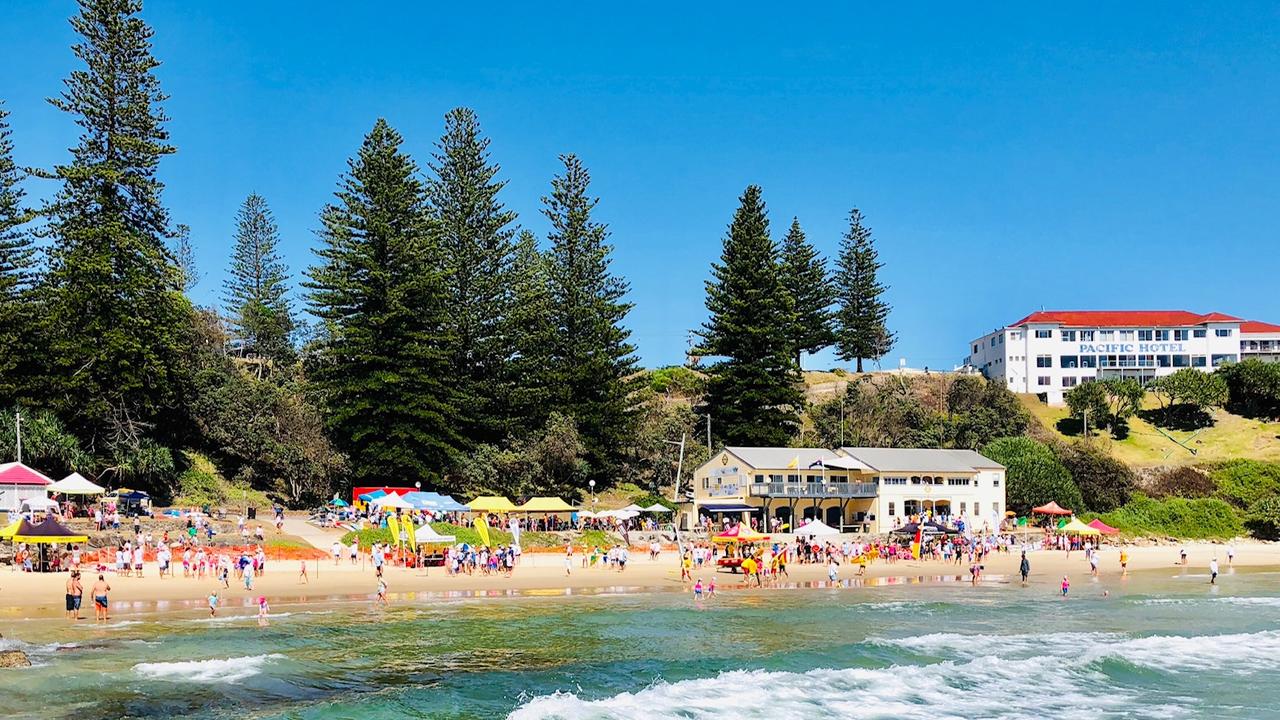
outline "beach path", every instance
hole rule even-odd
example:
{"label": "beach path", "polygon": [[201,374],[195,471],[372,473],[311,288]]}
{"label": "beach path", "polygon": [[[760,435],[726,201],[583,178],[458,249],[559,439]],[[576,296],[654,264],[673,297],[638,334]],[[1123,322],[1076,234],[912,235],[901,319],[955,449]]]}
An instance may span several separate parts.
{"label": "beach path", "polygon": [[303,517],[291,517],[286,515],[283,525],[284,532],[301,538],[317,549],[328,551],[334,541],[341,538],[347,531],[337,528],[320,528],[308,522]]}

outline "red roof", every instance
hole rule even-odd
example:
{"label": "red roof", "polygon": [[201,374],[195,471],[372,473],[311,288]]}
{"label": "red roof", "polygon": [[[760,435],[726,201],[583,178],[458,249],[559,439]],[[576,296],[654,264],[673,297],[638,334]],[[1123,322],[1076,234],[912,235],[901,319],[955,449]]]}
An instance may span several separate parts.
{"label": "red roof", "polygon": [[1240,330],[1242,334],[1280,334],[1280,325],[1273,324],[1257,321],[1243,321],[1240,326]]}
{"label": "red roof", "polygon": [[46,486],[54,483],[51,479],[39,472],[19,462],[0,464],[0,484],[23,485],[33,485]]}
{"label": "red roof", "polygon": [[1084,311],[1040,311],[1032,313],[1011,326],[1016,327],[1034,323],[1049,323],[1072,327],[1172,327],[1200,325],[1209,322],[1240,322],[1239,318],[1215,312],[1202,315],[1186,311],[1175,310],[1155,311],[1104,311],[1086,310]]}

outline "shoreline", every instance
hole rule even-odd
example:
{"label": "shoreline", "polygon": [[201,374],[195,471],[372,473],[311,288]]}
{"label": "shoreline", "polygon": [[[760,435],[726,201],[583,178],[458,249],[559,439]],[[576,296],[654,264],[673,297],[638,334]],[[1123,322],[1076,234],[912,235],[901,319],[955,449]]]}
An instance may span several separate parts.
{"label": "shoreline", "polygon": [[[219,616],[232,617],[239,608],[255,608],[258,595],[266,596],[273,609],[304,608],[342,612],[344,607],[372,606],[377,581],[371,566],[308,560],[309,583],[298,582],[299,563],[284,560],[268,564],[268,572],[255,578],[254,590],[246,590],[233,578],[229,590],[211,578],[157,578],[155,565],[149,565],[143,578],[118,578],[106,572],[107,582],[111,584],[111,622],[197,613],[207,617],[207,596],[216,589],[222,598]],[[680,582],[677,555],[665,551],[656,562],[637,556],[623,572],[602,568],[581,568],[576,556],[570,575],[565,576],[563,556],[526,555],[510,578],[501,574],[448,576],[443,568],[415,569],[392,567],[385,570],[391,605],[450,601],[476,601],[547,597],[589,597],[690,592],[693,583]],[[865,576],[857,576],[857,565],[840,564],[836,588],[828,581],[825,564],[789,564],[789,576],[766,582],[762,588],[744,586],[741,574],[694,569],[693,578],[708,582],[713,576],[721,592],[767,594],[780,591],[817,589],[866,589],[902,585],[969,584],[968,563],[904,560],[869,564]],[[53,619],[71,627],[103,626],[94,620],[92,605],[84,603],[79,622],[63,618],[65,573],[42,574],[0,571],[0,627],[40,619]],[[1164,569],[1206,578],[1209,559],[1217,556],[1226,581],[1229,574],[1224,544],[1187,542],[1188,565],[1175,564],[1180,546],[1123,547],[1129,555],[1129,574]],[[1089,565],[1081,551],[1038,550],[1029,552],[1032,584],[1053,583],[1066,574],[1075,582],[1090,579]],[[1250,543],[1237,546],[1233,568],[1280,568],[1280,543]],[[1018,585],[1019,552],[995,553],[985,558],[982,584]],[[1099,581],[1120,580],[1119,547],[1109,545],[1100,550]],[[87,597],[97,573],[83,568]]]}

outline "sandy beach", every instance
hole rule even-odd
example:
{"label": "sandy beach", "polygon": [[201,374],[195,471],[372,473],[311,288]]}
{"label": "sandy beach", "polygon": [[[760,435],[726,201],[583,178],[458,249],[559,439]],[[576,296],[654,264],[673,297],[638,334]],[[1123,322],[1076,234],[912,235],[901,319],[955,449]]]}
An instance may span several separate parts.
{"label": "sandy beach", "polygon": [[[211,578],[183,578],[179,567],[177,577],[159,578],[155,563],[148,563],[143,578],[104,575],[111,586],[110,602],[113,619],[140,613],[187,611],[204,607],[209,592],[219,590],[227,609],[250,605],[261,594],[274,603],[331,604],[376,594],[377,580],[368,559],[354,565],[345,557],[337,565],[331,560],[307,560],[308,582],[301,582],[299,560],[269,560],[265,574],[256,577],[251,592],[233,577],[227,590]],[[426,602],[432,597],[499,597],[505,595],[564,594],[576,591],[618,593],[686,590],[688,583],[680,583],[677,553],[668,549],[654,562],[644,553],[635,551],[625,571],[580,567],[581,555],[575,556],[572,572],[566,576],[563,555],[552,553],[525,553],[512,576],[479,574],[450,576],[443,568],[416,569],[389,567],[385,571],[391,602]],[[0,621],[39,617],[61,617],[67,573],[26,573],[11,569],[0,573]],[[1226,544],[1200,542],[1177,546],[1127,546],[1130,572],[1163,568],[1184,574],[1207,574],[1210,559],[1217,558],[1225,573],[1227,569]],[[871,563],[861,579],[855,565],[840,565],[840,582],[852,586],[886,584],[892,579],[908,582],[968,579],[968,565],[924,560]],[[1031,551],[1032,582],[1057,582],[1064,575],[1083,580],[1090,572],[1083,552]],[[1280,566],[1280,544],[1247,542],[1235,545],[1234,567]],[[1020,555],[1016,551],[1006,555],[994,553],[984,561],[986,583],[1016,579]],[[778,578],[778,586],[827,583],[826,565],[792,563],[787,578]],[[713,577],[722,591],[768,593],[778,588],[745,588],[741,575],[704,569],[693,576],[707,581]],[[1121,580],[1120,546],[1105,546],[1100,553],[1100,580]],[[88,592],[97,574],[86,564],[83,570],[86,592],[81,623],[94,623]],[[1177,564],[1180,547],[1188,549],[1188,564],[1184,567]]]}

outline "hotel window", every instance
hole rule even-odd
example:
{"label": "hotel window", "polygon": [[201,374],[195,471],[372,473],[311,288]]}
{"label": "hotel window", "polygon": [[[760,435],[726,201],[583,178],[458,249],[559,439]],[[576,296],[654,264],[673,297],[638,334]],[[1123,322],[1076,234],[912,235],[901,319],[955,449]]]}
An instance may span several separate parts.
{"label": "hotel window", "polygon": [[1083,330],[1079,332],[1079,337],[1081,342],[1093,342],[1095,335],[1094,331],[1090,330]]}
{"label": "hotel window", "polygon": [[970,485],[970,478],[947,478],[947,486],[965,486]]}
{"label": "hotel window", "polygon": [[1193,338],[1205,338],[1207,334],[1207,329],[1199,328],[1197,329],[1193,329]]}
{"label": "hotel window", "polygon": [[892,500],[888,504],[888,516],[895,516],[895,504]]}
{"label": "hotel window", "polygon": [[1121,355],[1119,358],[1119,367],[1137,367],[1137,356],[1133,355]]}
{"label": "hotel window", "polygon": [[1087,355],[1080,357],[1080,367],[1085,368],[1097,368],[1097,356],[1091,356]]}
{"label": "hotel window", "polygon": [[1174,330],[1174,341],[1185,341],[1189,339],[1189,331],[1185,329]]}
{"label": "hotel window", "polygon": [[1134,330],[1119,330],[1119,339],[1123,341],[1125,340],[1132,341],[1134,338]]}
{"label": "hotel window", "polygon": [[1167,355],[1156,355],[1157,367],[1172,367],[1172,360],[1171,356]]}
{"label": "hotel window", "polygon": [[1099,330],[1098,332],[1099,340],[1104,341],[1109,341],[1113,340],[1115,334],[1113,330]]}
{"label": "hotel window", "polygon": [[1065,342],[1076,342],[1076,331],[1072,330],[1062,330],[1060,334],[1061,334],[1061,340]]}
{"label": "hotel window", "polygon": [[1237,355],[1233,354],[1216,354],[1212,356],[1211,364],[1214,368],[1219,367],[1225,363],[1233,363],[1237,362]]}
{"label": "hotel window", "polygon": [[1140,341],[1153,341],[1153,330],[1137,330],[1137,339]]}
{"label": "hotel window", "polygon": [[997,343],[996,338],[994,335],[990,340],[990,345],[991,347],[995,347]]}
{"label": "hotel window", "polygon": [[1075,368],[1079,367],[1079,361],[1078,356],[1072,355],[1065,355],[1060,357],[1060,368]]}
{"label": "hotel window", "polygon": [[1155,355],[1138,355],[1138,367],[1155,367]]}
{"label": "hotel window", "polygon": [[1159,329],[1155,331],[1155,341],[1168,341],[1170,336],[1169,330],[1163,330]]}
{"label": "hotel window", "polygon": [[1062,379],[1062,387],[1072,387],[1076,386],[1077,382],[1077,378],[1074,376],[1064,376]]}
{"label": "hotel window", "polygon": [[1219,328],[1215,330],[1215,337],[1232,337],[1232,330],[1229,328]]}
{"label": "hotel window", "polygon": [[1009,334],[1009,341],[1019,341],[1023,339],[1023,335],[1022,331],[1014,331]]}
{"label": "hotel window", "polygon": [[1200,355],[1192,355],[1192,367],[1206,367],[1207,361],[1206,356]]}
{"label": "hotel window", "polygon": [[1038,376],[1038,386],[1049,386],[1051,383],[1051,378],[1048,376]]}
{"label": "hotel window", "polygon": [[1038,355],[1036,361],[1036,367],[1047,368],[1052,367],[1052,357],[1049,355]]}
{"label": "hotel window", "polygon": [[1044,329],[1037,329],[1035,332],[1035,337],[1039,339],[1052,338],[1052,330]]}
{"label": "hotel window", "polygon": [[1190,366],[1190,355],[1174,355],[1172,358],[1172,363],[1173,367],[1181,368]]}

